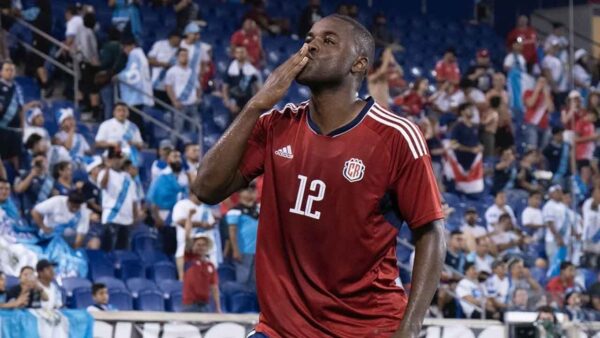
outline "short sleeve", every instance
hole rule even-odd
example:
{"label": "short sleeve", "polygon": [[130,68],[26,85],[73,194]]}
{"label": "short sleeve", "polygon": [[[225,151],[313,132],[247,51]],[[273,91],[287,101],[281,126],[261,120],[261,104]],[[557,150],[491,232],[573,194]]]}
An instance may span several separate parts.
{"label": "short sleeve", "polygon": [[226,223],[229,225],[238,224],[241,215],[241,211],[237,209],[232,209],[228,211],[225,217]]}
{"label": "short sleeve", "polygon": [[86,208],[82,208],[82,213],[81,218],[77,226],[77,233],[80,234],[84,235],[88,233],[89,229],[89,224],[90,220],[89,217],[90,213],[88,209]]}
{"label": "short sleeve", "polygon": [[105,141],[108,139],[107,130],[108,132],[106,123],[102,123],[99,128],[97,133],[95,139],[96,142]]}
{"label": "short sleeve", "polygon": [[[428,153],[418,157],[415,159],[412,153],[409,149],[408,143],[402,143],[399,155],[398,175],[392,186],[397,200],[396,205],[403,219],[413,229],[419,227],[435,220],[442,219],[444,216],[441,206],[440,194],[436,179],[431,164],[431,158]],[[415,130],[417,133],[417,139],[422,140],[421,144],[426,148],[422,135],[419,130]]]}
{"label": "short sleeve", "polygon": [[217,271],[212,263],[209,263],[211,267],[210,271],[212,271],[210,278],[210,283],[208,283],[212,286],[213,285],[218,285],[219,281],[218,280],[218,275]]}
{"label": "short sleeve", "polygon": [[256,123],[248,142],[239,169],[244,178],[249,182],[263,173],[266,152],[267,138],[267,125],[271,115],[267,113],[261,116]]}
{"label": "short sleeve", "polygon": [[176,81],[176,77],[174,73],[174,67],[171,67],[167,72],[165,76],[165,82],[164,80],[165,85],[173,86],[174,85]]}
{"label": "short sleeve", "polygon": [[182,220],[185,220],[187,216],[186,213],[186,209],[183,203],[180,202],[176,203],[172,211],[172,213],[171,218],[173,223],[177,223]]}
{"label": "short sleeve", "polygon": [[57,197],[59,198],[61,197],[57,196],[46,200],[36,205],[35,204],[34,210],[38,212],[44,216],[49,214],[57,207],[55,202]]}
{"label": "short sleeve", "polygon": [[503,63],[504,68],[512,68],[514,61],[514,57],[512,57],[512,54],[510,54],[506,56]]}
{"label": "short sleeve", "polygon": [[139,143],[143,143],[143,139],[142,138],[141,133],[138,127],[134,125],[135,129],[134,127],[135,131],[133,137],[133,141]]}
{"label": "short sleeve", "polygon": [[77,27],[74,23],[74,19],[72,19],[68,21],[66,25],[65,37],[74,37],[77,33],[76,29]]}
{"label": "short sleeve", "polygon": [[158,41],[154,43],[151,49],[148,54],[148,57],[151,58],[157,58],[158,54],[159,54],[160,46],[160,41]]}

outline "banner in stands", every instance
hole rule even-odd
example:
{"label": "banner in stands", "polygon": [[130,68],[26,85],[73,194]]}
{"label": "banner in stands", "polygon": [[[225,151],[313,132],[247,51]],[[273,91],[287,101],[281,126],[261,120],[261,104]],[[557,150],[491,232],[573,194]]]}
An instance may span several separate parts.
{"label": "banner in stands", "polygon": [[53,310],[32,309],[28,310],[0,310],[0,338],[93,338],[93,319],[85,310]]}

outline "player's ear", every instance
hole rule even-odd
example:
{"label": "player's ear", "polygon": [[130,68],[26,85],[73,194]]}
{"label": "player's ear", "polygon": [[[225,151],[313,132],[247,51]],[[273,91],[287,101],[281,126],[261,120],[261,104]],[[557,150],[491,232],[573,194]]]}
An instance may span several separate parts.
{"label": "player's ear", "polygon": [[368,64],[369,66],[368,58],[364,56],[360,56],[354,63],[350,71],[354,74],[362,74],[366,75],[368,70]]}

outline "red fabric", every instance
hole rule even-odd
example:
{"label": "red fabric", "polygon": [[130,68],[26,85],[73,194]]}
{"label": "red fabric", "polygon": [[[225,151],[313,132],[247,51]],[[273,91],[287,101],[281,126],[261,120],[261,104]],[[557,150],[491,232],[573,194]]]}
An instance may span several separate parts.
{"label": "red fabric", "polygon": [[[576,148],[576,160],[591,160],[594,150],[594,141],[589,141],[587,142],[577,143]],[[591,136],[595,134],[595,127],[593,123],[582,118],[580,118],[575,125],[575,132],[577,135],[577,137],[582,137]]]}
{"label": "red fabric", "polygon": [[[535,104],[531,107],[527,107],[525,112],[524,121],[529,124],[539,125],[540,128],[547,128],[549,123],[549,111],[546,109],[543,116],[540,121],[536,124],[534,120],[535,116],[538,111],[544,104],[544,97],[543,93],[540,93],[537,98]],[[524,92],[523,97],[523,102],[529,99],[533,94],[534,90],[529,89]]]}
{"label": "red fabric", "polygon": [[528,65],[529,64],[533,64],[537,62],[537,51],[536,47],[537,41],[537,35],[536,30],[530,27],[524,28],[515,28],[508,34],[507,39],[507,47],[510,51],[513,43],[520,37],[523,39],[523,55]]}
{"label": "red fabric", "polygon": [[426,102],[423,97],[421,97],[418,93],[414,91],[410,91],[407,95],[397,97],[394,101],[394,104],[400,106],[411,115],[417,116],[420,115],[424,108]]}
{"label": "red fabric", "polygon": [[436,80],[440,82],[444,81],[448,81],[453,83],[458,84],[460,80],[460,71],[457,62],[448,63],[443,60],[439,60],[435,66],[436,76]]}
{"label": "red fabric", "polygon": [[246,47],[250,61],[255,67],[259,68],[260,66],[262,55],[262,47],[260,37],[258,31],[254,32],[245,32],[244,30],[240,29],[233,34],[231,38],[231,45],[238,46],[242,46]]}
{"label": "red fabric", "polygon": [[[428,152],[415,158],[410,147],[426,143],[422,135],[414,124],[373,106],[367,115],[359,115],[352,127],[335,136],[318,135],[309,125],[307,108],[306,104],[300,106],[288,105],[282,112],[276,111],[264,115],[258,120],[248,145],[239,171],[249,180],[264,173],[264,179],[256,256],[257,289],[262,311],[257,329],[270,337],[390,337],[403,317],[407,302],[406,292],[394,282],[399,278],[395,253],[397,230],[385,220],[380,210],[380,202],[387,192],[394,192],[399,213],[413,229],[443,217],[439,195]],[[296,204],[303,210],[319,217],[314,218],[289,211],[297,209]],[[377,121],[373,116],[386,121],[390,126]],[[305,182],[304,190],[300,191],[302,178]],[[364,172],[356,163],[362,161]]]}
{"label": "red fabric", "polygon": [[217,272],[214,266],[211,262],[202,260],[195,260],[184,274],[183,291],[183,304],[209,303],[210,290],[210,286],[218,284],[218,279]]}
{"label": "red fabric", "polygon": [[562,282],[559,276],[552,278],[548,283],[545,289],[549,292],[557,294],[563,294],[565,293],[567,289],[575,287],[574,286],[574,282],[567,283],[566,285],[562,283]]}

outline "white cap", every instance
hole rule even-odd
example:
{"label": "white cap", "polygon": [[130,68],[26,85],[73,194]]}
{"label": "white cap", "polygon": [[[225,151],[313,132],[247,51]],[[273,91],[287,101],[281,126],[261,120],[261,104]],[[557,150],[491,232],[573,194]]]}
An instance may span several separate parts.
{"label": "white cap", "polygon": [[90,161],[87,161],[86,166],[86,172],[90,172],[95,168],[102,164],[103,162],[101,157],[99,156],[93,156]]}
{"label": "white cap", "polygon": [[31,125],[34,118],[40,115],[44,115],[43,114],[42,110],[38,107],[35,107],[27,111],[26,116],[26,122],[30,125]]}
{"label": "white cap", "polygon": [[581,93],[580,95],[579,91],[575,90],[571,90],[568,95],[568,99],[579,98],[581,98]]}
{"label": "white cap", "polygon": [[583,49],[579,49],[575,52],[574,57],[574,59],[577,61],[581,58],[587,55],[587,51]]}
{"label": "white cap", "polygon": [[57,113],[57,121],[60,126],[66,118],[72,117],[74,116],[73,109],[71,108],[61,108]]}
{"label": "white cap", "polygon": [[198,232],[192,235],[192,239],[195,241],[197,239],[203,238],[207,240],[208,246],[208,250],[211,250],[214,244],[212,238],[207,234],[203,232]]}

